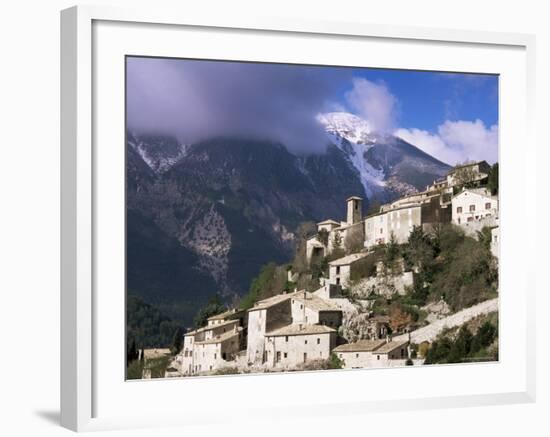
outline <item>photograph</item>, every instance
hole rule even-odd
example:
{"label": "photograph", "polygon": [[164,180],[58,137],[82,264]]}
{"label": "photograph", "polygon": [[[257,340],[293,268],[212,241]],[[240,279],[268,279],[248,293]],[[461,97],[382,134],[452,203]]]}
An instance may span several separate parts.
{"label": "photograph", "polygon": [[290,64],[239,60],[195,59],[126,55],[125,60],[125,286],[126,380],[349,369],[374,369],[455,364],[469,365],[499,361],[499,82],[498,74],[392,69],[369,66]]}

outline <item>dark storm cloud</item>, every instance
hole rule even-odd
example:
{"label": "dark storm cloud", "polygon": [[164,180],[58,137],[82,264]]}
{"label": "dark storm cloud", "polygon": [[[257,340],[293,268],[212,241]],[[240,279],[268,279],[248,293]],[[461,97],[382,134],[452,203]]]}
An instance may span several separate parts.
{"label": "dark storm cloud", "polygon": [[260,64],[144,58],[128,58],[127,73],[127,106],[128,128],[140,131],[153,131],[175,134],[182,142],[191,143],[216,136],[233,135],[278,141],[286,145],[295,153],[312,153],[325,151],[327,140],[322,128],[314,118],[318,113],[330,109],[327,105],[334,100],[338,92],[337,86],[352,79],[348,69],[306,67],[275,64]]}

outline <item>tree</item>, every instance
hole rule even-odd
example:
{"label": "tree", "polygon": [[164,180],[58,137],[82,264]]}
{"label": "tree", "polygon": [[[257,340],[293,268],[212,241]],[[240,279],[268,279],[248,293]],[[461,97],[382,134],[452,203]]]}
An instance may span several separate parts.
{"label": "tree", "polygon": [[335,354],[337,353],[331,353],[329,360],[329,364],[328,368],[331,369],[342,369],[344,366],[344,362]]}
{"label": "tree", "polygon": [[468,188],[472,188],[476,185],[476,181],[479,175],[479,174],[470,163],[466,162],[455,167],[454,175],[453,176],[456,187],[461,188],[461,187]]}
{"label": "tree", "polygon": [[490,250],[491,246],[492,238],[492,232],[490,227],[486,226],[485,226],[479,231],[477,231],[477,237],[478,241],[482,244],[488,249]]}
{"label": "tree", "polygon": [[391,268],[392,265],[399,255],[399,246],[396,238],[394,233],[392,232],[390,236],[390,240],[388,242],[385,247],[385,262],[386,266]]}
{"label": "tree", "polygon": [[487,347],[492,344],[496,337],[497,333],[496,329],[490,322],[486,321],[478,330],[472,341],[471,348],[472,353],[476,353],[483,348]]}
{"label": "tree", "polygon": [[329,237],[329,232],[325,229],[323,228],[319,230],[317,234],[317,240],[326,247],[327,245],[328,247]]}
{"label": "tree", "polygon": [[222,303],[219,295],[216,294],[210,298],[206,306],[199,311],[195,317],[194,322],[195,327],[199,328],[207,325],[208,318],[215,315],[219,314],[225,311],[226,309]]}
{"label": "tree", "polygon": [[137,348],[135,339],[132,339],[127,350],[127,364],[131,363],[133,361],[137,360],[139,356],[138,350]]}
{"label": "tree", "polygon": [[332,242],[333,248],[335,250],[341,249],[342,247],[342,237],[340,232],[339,231],[335,231]]}
{"label": "tree", "polygon": [[446,362],[451,363],[458,363],[463,362],[470,352],[472,340],[472,335],[470,331],[466,326],[462,326],[459,331],[459,332],[450,349]]}
{"label": "tree", "polygon": [[405,329],[411,324],[413,320],[412,316],[409,312],[405,311],[401,305],[397,303],[392,303],[389,309],[390,325],[392,329],[392,332],[400,332]]}
{"label": "tree", "polygon": [[183,335],[182,331],[180,327],[178,327],[174,333],[173,339],[171,347],[171,352],[173,355],[177,355],[181,350],[183,345]]}
{"label": "tree", "polygon": [[490,191],[492,195],[497,195],[499,190],[499,166],[498,162],[492,166],[489,174],[487,187]]}

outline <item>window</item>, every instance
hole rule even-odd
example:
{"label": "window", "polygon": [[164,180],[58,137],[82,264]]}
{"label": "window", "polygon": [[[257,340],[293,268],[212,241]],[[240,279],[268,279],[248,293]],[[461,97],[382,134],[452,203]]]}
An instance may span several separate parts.
{"label": "window", "polygon": [[304,353],[303,356],[303,361],[306,362],[307,358],[307,353]]}
{"label": "window", "polygon": [[377,355],[377,360],[380,360],[380,355]]}
{"label": "window", "polygon": [[492,203],[488,202],[486,203],[485,204],[485,209],[487,210],[491,209],[491,204]]}
{"label": "window", "polygon": [[359,353],[356,353],[356,358],[359,358]]}
{"label": "window", "polygon": [[462,213],[463,209],[462,207],[457,207],[457,213],[460,213],[458,214]]}
{"label": "window", "polygon": [[320,344],[320,338],[317,338],[317,344]]}
{"label": "window", "polygon": [[476,211],[475,210],[475,205],[470,205],[469,207],[469,211],[472,212]]}
{"label": "window", "polygon": [[304,344],[308,345],[306,344],[308,344],[308,340],[306,339]]}
{"label": "window", "polygon": [[285,336],[285,342],[288,342],[289,337],[287,336]]}
{"label": "window", "polygon": [[336,284],[339,285],[340,285],[340,278],[337,278],[336,280]]}
{"label": "window", "polygon": [[380,228],[380,234],[384,233],[383,232],[383,228]]}
{"label": "window", "polygon": [[467,220],[467,222],[473,222],[474,218],[472,217],[468,217]]}
{"label": "window", "polygon": [[404,356],[405,351],[402,347],[400,353],[401,351],[401,358],[405,357]]}
{"label": "window", "polygon": [[301,303],[300,308],[301,309],[303,309],[303,305]]}
{"label": "window", "polygon": [[339,358],[343,358],[343,354],[339,354]]}
{"label": "window", "polygon": [[340,266],[337,266],[336,269],[336,274],[340,274]]}
{"label": "window", "polygon": [[276,361],[279,362],[281,361],[281,352],[279,351],[277,351],[276,356]]}
{"label": "window", "polygon": [[215,360],[217,358],[217,354],[215,352],[214,357]]}
{"label": "window", "polygon": [[287,352],[284,353],[284,358],[287,358],[288,354],[287,356]]}

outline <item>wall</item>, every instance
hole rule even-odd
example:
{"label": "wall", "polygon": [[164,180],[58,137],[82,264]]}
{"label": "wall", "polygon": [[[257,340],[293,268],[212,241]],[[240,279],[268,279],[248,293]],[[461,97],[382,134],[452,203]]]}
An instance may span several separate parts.
{"label": "wall", "polygon": [[[483,196],[477,193],[465,191],[453,197],[452,204],[452,221],[456,224],[467,224],[469,220],[475,221],[488,216],[494,217],[498,216],[498,200],[487,196]],[[474,212],[470,211],[470,206],[475,207]]]}
{"label": "wall", "polygon": [[399,244],[406,243],[413,228],[413,226],[419,226],[421,223],[421,206],[415,206],[413,207],[405,208],[387,212],[388,220],[388,233],[389,235],[393,234]]}
{"label": "wall", "polygon": [[[329,358],[331,349],[334,347],[335,339],[335,333],[323,333],[325,334],[305,335],[299,335],[271,337],[266,339],[266,348],[268,351],[268,360],[275,368],[284,368],[293,367],[304,363],[304,353],[307,353],[307,361]],[[277,364],[276,357],[277,351],[281,352],[281,361]],[[283,358],[285,353],[287,353],[287,358]],[[317,339],[319,339],[320,344],[317,344]]]}
{"label": "wall", "polygon": [[[10,377],[4,379],[0,399],[3,414],[2,427],[4,434],[12,436],[40,435],[44,437],[73,435],[59,426],[59,102],[59,10],[74,4],[75,0],[30,0],[23,2],[5,2],[1,16],[0,36],[3,64],[0,73],[0,94],[2,98],[2,157],[4,164],[0,177],[5,212],[0,219],[0,253],[6,267],[0,276],[0,290],[9,290],[4,295],[3,308],[7,308],[0,319],[0,330],[18,335],[2,335],[3,349],[16,359],[0,360],[0,372]],[[314,20],[353,22],[360,20],[373,23],[537,33],[537,105],[540,116],[537,122],[540,133],[538,160],[532,164],[541,187],[545,186],[546,166],[550,159],[546,130],[550,88],[550,34],[546,1],[530,0],[514,2],[466,0],[450,4],[439,0],[376,2],[357,0],[302,2],[283,0],[275,2],[257,2],[250,0],[187,2],[183,6],[181,0],[156,0],[155,7],[185,7],[187,11],[208,13],[215,10],[222,16],[238,17],[244,14]],[[547,412],[550,408],[550,381],[548,372],[540,371],[537,380],[537,404],[429,410],[398,411],[394,413],[374,412],[367,419],[370,434],[388,435],[388,422],[403,423],[408,436],[439,436],[444,428],[446,437],[477,435],[539,435],[547,426]],[[334,436],[358,434],[358,416],[339,418],[328,414],[323,417],[297,417],[260,425],[243,427],[212,423],[211,428],[195,427],[185,430],[170,428],[116,431],[117,437],[190,435],[238,437],[257,436],[260,428],[263,436],[298,435]],[[541,326],[550,303],[550,294],[541,291],[537,297],[537,312],[541,327],[537,333],[537,365],[540,370],[550,367],[550,333]],[[93,0],[94,4],[122,5],[128,7],[153,6],[148,0]],[[545,201],[537,204],[540,230],[548,213]],[[542,252],[532,259],[540,272],[546,271],[546,258]],[[35,360],[25,358],[28,351],[31,340],[33,353],[42,358],[38,372]],[[549,233],[541,233],[538,237],[542,247],[550,247]],[[111,436],[113,432],[96,432],[96,437]],[[24,385],[19,375],[25,375]]]}

